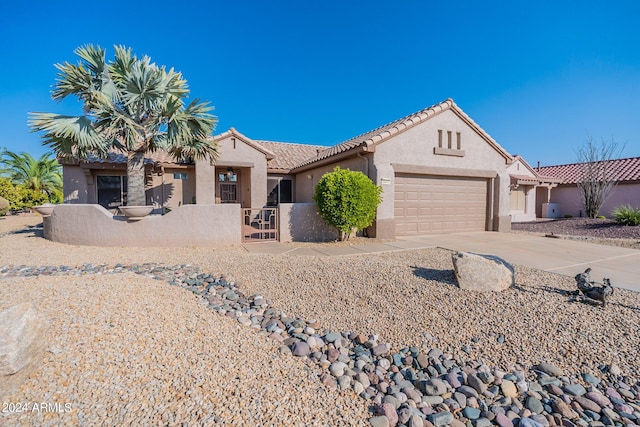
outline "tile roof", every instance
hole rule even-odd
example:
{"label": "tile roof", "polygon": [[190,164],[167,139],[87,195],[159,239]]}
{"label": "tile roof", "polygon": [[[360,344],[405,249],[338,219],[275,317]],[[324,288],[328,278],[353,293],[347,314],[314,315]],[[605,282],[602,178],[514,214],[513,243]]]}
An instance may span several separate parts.
{"label": "tile roof", "polygon": [[522,175],[510,174],[510,176],[518,180],[523,181],[527,180],[532,182],[536,181],[548,183],[560,183],[564,180],[561,178],[543,174],[539,171],[531,167],[522,156],[516,154],[513,157],[516,161],[520,161],[521,164],[535,176],[533,177]]}
{"label": "tile roof", "polygon": [[457,106],[453,100],[449,98],[441,103],[435,104],[424,109],[352,138],[344,142],[324,150],[319,153],[314,157],[306,160],[295,167],[300,168],[350,150],[359,149],[365,152],[367,147],[375,145],[388,139],[393,136],[406,130],[446,110],[450,109],[454,110],[457,114],[479,133],[498,151],[507,159],[512,159],[511,155],[506,151]]}
{"label": "tile roof", "polygon": [[533,177],[526,175],[509,174],[510,177],[521,183],[527,182],[536,183],[539,181],[536,177]]}
{"label": "tile roof", "polygon": [[[89,154],[87,158],[82,162],[106,164],[127,164],[127,155],[122,152],[109,152],[106,158],[102,158],[92,154]],[[161,150],[151,153],[146,153],[144,160],[144,164],[169,163],[179,164],[178,163],[175,158],[167,152]],[[66,163],[63,159],[62,163]]]}
{"label": "tile roof", "polygon": [[[240,133],[234,127],[211,138],[217,141],[230,136],[237,137],[265,154],[268,162],[268,170],[287,173],[351,150],[355,153],[361,151],[365,151],[369,148],[430,118],[446,110],[452,110],[471,127],[477,131],[484,139],[508,160],[512,160],[511,155],[506,151],[457,106],[451,98],[440,103],[435,104],[424,109],[357,136],[346,141],[331,147],[293,143],[253,140]],[[167,153],[158,151],[154,153],[149,153],[145,158],[145,163],[150,164],[158,162],[163,163],[177,163],[174,158]],[[91,158],[90,162],[101,163],[126,163],[126,155],[119,153],[110,153],[108,159]]]}
{"label": "tile roof", "polygon": [[250,146],[261,152],[266,155],[267,159],[270,159],[274,157],[274,153],[267,148],[259,144],[254,140],[237,131],[233,126],[230,129],[220,134],[214,136],[209,138],[215,141],[219,141],[225,138],[230,137],[235,137],[240,139]]}
{"label": "tile roof", "polygon": [[[635,157],[631,158],[619,159],[610,160],[607,164],[611,179],[618,182],[640,181],[640,157]],[[580,181],[586,163],[575,163],[571,164],[541,167],[539,170],[542,174],[562,179],[564,184],[574,184]]]}
{"label": "tile roof", "polygon": [[273,159],[268,160],[267,165],[269,170],[288,172],[296,166],[304,161],[317,155],[319,150],[321,151],[326,149],[326,146],[311,145],[297,143],[279,142],[271,141],[253,140],[275,154]]}

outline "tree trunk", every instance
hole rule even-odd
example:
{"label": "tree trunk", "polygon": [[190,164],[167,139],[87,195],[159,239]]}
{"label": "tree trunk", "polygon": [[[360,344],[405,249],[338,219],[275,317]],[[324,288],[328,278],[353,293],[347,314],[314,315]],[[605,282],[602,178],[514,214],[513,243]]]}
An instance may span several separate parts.
{"label": "tree trunk", "polygon": [[128,153],[127,170],[127,201],[126,205],[131,206],[142,206],[146,205],[144,174],[144,153],[133,151]]}

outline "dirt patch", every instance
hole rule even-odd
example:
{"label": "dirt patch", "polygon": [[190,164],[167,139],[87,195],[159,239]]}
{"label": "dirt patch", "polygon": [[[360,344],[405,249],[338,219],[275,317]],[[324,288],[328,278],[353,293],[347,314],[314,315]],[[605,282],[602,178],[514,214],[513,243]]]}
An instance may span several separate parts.
{"label": "dirt patch", "polygon": [[533,222],[517,223],[512,223],[512,230],[515,232],[524,232],[545,235],[551,235],[562,238],[566,238],[576,240],[586,240],[592,243],[604,244],[607,245],[640,249],[640,226],[626,226],[618,224],[614,221],[609,219],[570,218],[553,220],[538,220]]}

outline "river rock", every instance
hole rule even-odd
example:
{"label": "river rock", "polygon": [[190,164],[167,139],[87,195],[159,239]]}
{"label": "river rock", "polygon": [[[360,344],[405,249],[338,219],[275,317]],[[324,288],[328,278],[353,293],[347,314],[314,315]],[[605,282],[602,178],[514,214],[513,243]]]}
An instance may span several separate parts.
{"label": "river rock", "polygon": [[309,345],[305,342],[301,341],[294,343],[291,350],[292,350],[292,354],[295,356],[302,357],[308,356],[310,353],[310,349]]}
{"label": "river rock", "polygon": [[525,406],[532,412],[538,414],[540,414],[544,412],[544,407],[541,401],[537,398],[531,395],[530,395],[526,398],[525,402]]}
{"label": "river rock", "polygon": [[509,397],[517,397],[518,393],[518,391],[515,385],[512,381],[507,380],[503,380],[501,384],[500,385],[501,390],[504,396]]}
{"label": "river rock", "polygon": [[536,369],[549,375],[555,377],[559,377],[563,375],[563,373],[561,369],[553,365],[545,363],[541,363],[541,364],[535,366],[535,370]]}
{"label": "river rock", "polygon": [[501,427],[513,427],[513,421],[503,413],[497,413],[496,415],[495,422]]}
{"label": "river rock", "polygon": [[345,370],[348,366],[344,363],[339,361],[335,361],[337,362],[332,363],[329,369],[332,375],[336,377],[340,377],[344,375]]}
{"label": "river rock", "polygon": [[606,396],[598,391],[591,391],[583,396],[590,400],[591,400],[598,404],[600,406],[610,406],[611,404],[611,400]]}
{"label": "river rock", "polygon": [[370,418],[369,421],[371,427],[389,427],[389,421],[387,417],[383,415],[384,416],[378,416]]}
{"label": "river rock", "polygon": [[454,418],[452,413],[447,411],[439,412],[428,416],[428,420],[436,427],[443,426],[450,424]]}
{"label": "river rock", "polygon": [[380,412],[388,419],[389,425],[390,427],[394,427],[398,422],[398,416],[396,410],[396,409],[393,404],[389,403],[383,403],[380,408]]}
{"label": "river rock", "polygon": [[467,382],[469,386],[470,386],[474,389],[480,394],[485,393],[483,392],[487,390],[487,387],[485,383],[479,379],[476,375],[472,374],[469,374],[467,378]]}
{"label": "river rock", "polygon": [[428,380],[419,382],[420,390],[425,394],[429,396],[440,396],[446,393],[447,389],[445,382],[436,378],[433,378]]}
{"label": "river rock", "polygon": [[574,396],[581,396],[585,394],[587,392],[585,388],[580,384],[575,383],[577,384],[569,384],[563,387],[563,389],[565,392]]}
{"label": "river rock", "polygon": [[476,420],[476,419],[480,418],[481,412],[479,409],[470,407],[465,407],[462,412],[465,417],[471,420]]}
{"label": "river rock", "polygon": [[490,255],[484,255],[467,252],[458,252],[452,255],[455,276],[459,287],[462,289],[478,291],[501,291],[506,289],[514,284],[514,269],[510,264],[498,257]]}
{"label": "river rock", "polygon": [[574,419],[578,417],[575,411],[572,410],[565,402],[558,398],[552,402],[552,407],[555,412],[566,418],[570,419]]}

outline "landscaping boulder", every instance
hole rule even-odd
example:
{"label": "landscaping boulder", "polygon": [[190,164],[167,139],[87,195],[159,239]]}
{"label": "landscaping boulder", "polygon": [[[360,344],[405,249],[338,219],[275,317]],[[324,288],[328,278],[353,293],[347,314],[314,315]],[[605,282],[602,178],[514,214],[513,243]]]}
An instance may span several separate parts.
{"label": "landscaping boulder", "polygon": [[0,381],[1,387],[0,392],[10,392],[12,388],[17,386],[26,379],[35,366],[40,362],[46,347],[46,323],[31,303],[22,303],[0,312]]}
{"label": "landscaping boulder", "polygon": [[452,255],[455,276],[459,287],[463,289],[478,291],[501,291],[506,289],[514,284],[514,269],[510,264],[498,257],[490,255],[484,255],[466,252],[457,252]]}

